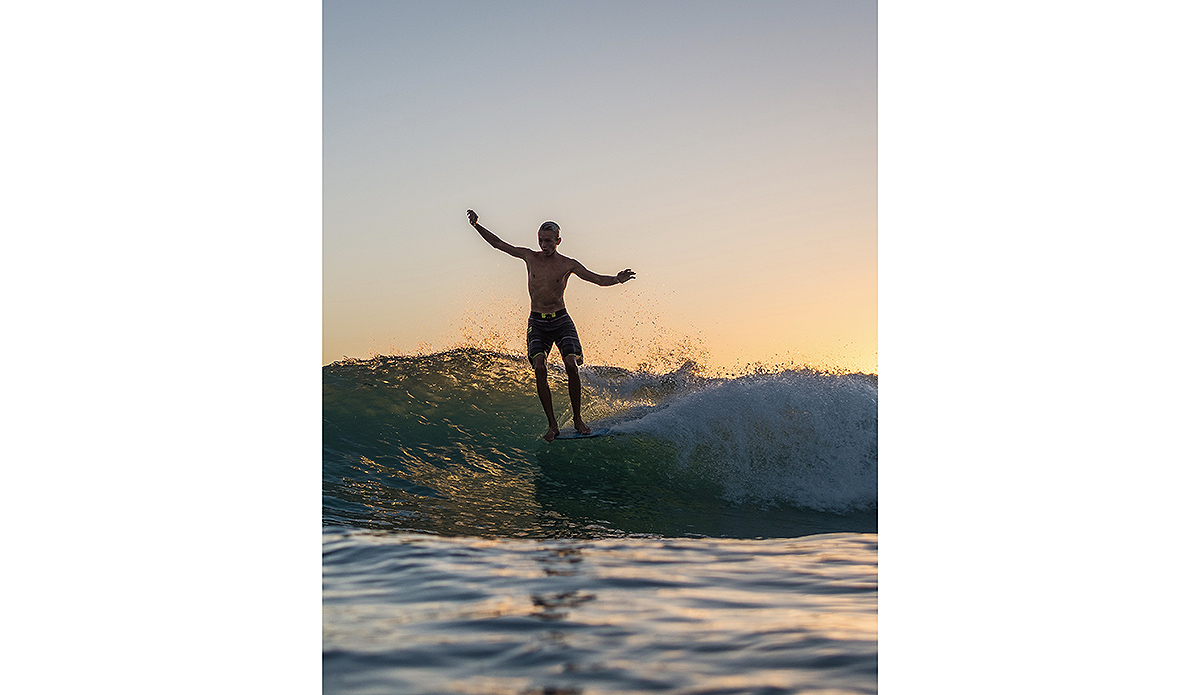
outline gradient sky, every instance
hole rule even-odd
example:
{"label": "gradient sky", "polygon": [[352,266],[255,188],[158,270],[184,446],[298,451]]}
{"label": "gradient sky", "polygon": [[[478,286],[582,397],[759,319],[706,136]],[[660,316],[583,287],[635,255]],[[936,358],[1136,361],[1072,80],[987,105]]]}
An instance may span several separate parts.
{"label": "gradient sky", "polygon": [[522,352],[527,299],[523,263],[489,247],[465,221],[467,207],[479,212],[482,224],[512,244],[536,248],[536,227],[549,218],[562,225],[562,252],[602,275],[633,267],[637,280],[606,289],[572,278],[566,296],[590,362],[635,366],[659,355],[662,367],[688,354],[715,369],[792,362],[877,372],[877,15],[875,2],[781,2],[325,2],[324,7],[323,361],[474,343]]}

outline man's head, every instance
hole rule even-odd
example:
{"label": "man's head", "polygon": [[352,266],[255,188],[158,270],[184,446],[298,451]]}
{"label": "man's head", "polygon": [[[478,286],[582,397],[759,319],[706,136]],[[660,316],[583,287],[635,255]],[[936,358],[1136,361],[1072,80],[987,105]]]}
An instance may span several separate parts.
{"label": "man's head", "polygon": [[544,254],[552,256],[561,240],[559,236],[560,230],[558,224],[552,221],[546,221],[540,227],[538,231],[538,240],[539,246]]}

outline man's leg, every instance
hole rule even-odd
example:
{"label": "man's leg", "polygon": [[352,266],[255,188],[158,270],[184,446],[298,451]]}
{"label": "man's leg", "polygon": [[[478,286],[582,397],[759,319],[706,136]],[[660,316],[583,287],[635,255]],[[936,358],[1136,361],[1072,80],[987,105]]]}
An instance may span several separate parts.
{"label": "man's leg", "polygon": [[532,358],[537,384],[537,393],[548,419],[549,428],[543,439],[549,442],[559,435],[559,428],[553,411],[552,398],[548,380],[545,353],[539,353]]}
{"label": "man's leg", "polygon": [[581,381],[578,371],[578,365],[576,356],[567,354],[564,358],[564,365],[568,378],[569,394],[573,412],[573,423],[576,430],[585,435],[590,433],[590,429],[581,416]]}

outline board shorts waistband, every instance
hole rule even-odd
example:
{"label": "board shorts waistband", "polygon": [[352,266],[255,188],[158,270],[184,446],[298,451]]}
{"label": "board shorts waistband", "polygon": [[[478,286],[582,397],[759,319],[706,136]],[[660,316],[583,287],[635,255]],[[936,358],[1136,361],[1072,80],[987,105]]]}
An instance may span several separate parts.
{"label": "board shorts waistband", "polygon": [[533,319],[552,319],[567,315],[566,308],[547,313],[531,311],[530,318]]}

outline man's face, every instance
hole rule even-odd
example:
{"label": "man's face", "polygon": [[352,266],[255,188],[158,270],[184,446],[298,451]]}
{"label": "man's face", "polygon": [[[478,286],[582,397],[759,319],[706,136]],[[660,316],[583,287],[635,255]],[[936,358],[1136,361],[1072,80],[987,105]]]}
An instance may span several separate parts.
{"label": "man's face", "polygon": [[547,230],[540,230],[538,233],[538,241],[541,251],[548,256],[553,255],[560,240],[555,232]]}

